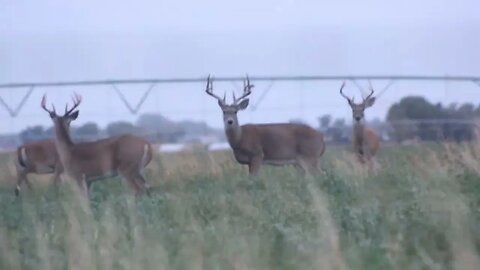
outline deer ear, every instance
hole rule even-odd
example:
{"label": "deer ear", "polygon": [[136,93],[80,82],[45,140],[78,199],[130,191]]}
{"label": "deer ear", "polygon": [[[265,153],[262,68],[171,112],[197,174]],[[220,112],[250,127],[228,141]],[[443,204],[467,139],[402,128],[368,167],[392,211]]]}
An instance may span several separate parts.
{"label": "deer ear", "polygon": [[243,110],[247,108],[249,103],[249,99],[245,99],[241,101],[240,104],[237,105],[237,109],[239,110]]}
{"label": "deer ear", "polygon": [[224,106],[224,105],[222,101],[220,100],[218,100],[218,104],[222,109]]}
{"label": "deer ear", "polygon": [[372,98],[368,98],[365,102],[365,107],[369,107],[373,106],[376,100],[376,98],[374,97],[370,97]]}
{"label": "deer ear", "polygon": [[69,116],[70,119],[73,120],[77,119],[78,115],[79,115],[79,111],[76,111],[71,114]]}

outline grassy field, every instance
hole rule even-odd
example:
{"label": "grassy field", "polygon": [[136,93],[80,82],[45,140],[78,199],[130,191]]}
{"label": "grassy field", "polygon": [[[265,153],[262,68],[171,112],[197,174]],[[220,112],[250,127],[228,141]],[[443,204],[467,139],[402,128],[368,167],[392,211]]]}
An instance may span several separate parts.
{"label": "grassy field", "polygon": [[246,169],[233,162],[230,152],[211,155],[201,151],[155,157],[145,174],[154,188],[151,196],[134,197],[124,182],[117,178],[94,183],[91,203],[86,202],[66,183],[58,189],[49,184],[51,177],[30,177],[36,184],[33,191],[24,190],[20,199],[13,195],[14,173],[10,156],[1,156],[0,223],[0,269],[305,269],[479,269],[480,229],[480,145],[432,145],[428,146],[383,147],[379,158],[380,170],[370,175],[357,165],[347,151],[329,149],[322,161],[325,174],[312,178],[301,178],[293,168],[278,168],[264,167],[259,179],[248,179]]}

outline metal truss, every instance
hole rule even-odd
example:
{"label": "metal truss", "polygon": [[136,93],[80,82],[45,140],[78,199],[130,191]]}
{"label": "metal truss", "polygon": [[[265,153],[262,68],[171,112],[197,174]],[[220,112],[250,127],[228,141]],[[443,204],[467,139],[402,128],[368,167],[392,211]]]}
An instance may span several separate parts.
{"label": "metal truss", "polygon": [[27,92],[22,99],[18,105],[14,108],[11,107],[0,95],[0,103],[6,110],[12,118],[16,117],[19,113],[30,96],[33,93],[35,86],[30,86],[30,87]]}
{"label": "metal truss", "polygon": [[[131,114],[137,114],[150,93],[158,84],[179,83],[198,83],[206,81],[206,77],[192,78],[140,79],[114,80],[79,81],[61,82],[39,82],[17,83],[10,83],[0,84],[0,104],[9,114],[13,118],[17,116],[34,90],[38,88],[44,88],[68,86],[88,86],[108,85],[112,87],[117,95]],[[336,81],[349,80],[353,82],[363,94],[366,90],[357,82],[364,80],[370,81],[387,80],[388,82],[379,93],[380,96],[383,93],[397,81],[454,81],[465,82],[469,81],[480,87],[480,77],[472,76],[414,76],[416,75],[392,76],[367,75],[363,76],[250,76],[250,80],[259,82],[263,81],[270,82],[262,92],[256,104],[252,105],[252,110],[257,109],[272,87],[275,82],[292,81]],[[128,101],[120,90],[118,86],[129,84],[149,84],[148,88],[143,94],[139,102],[134,107]],[[12,89],[15,88],[28,88],[27,92],[18,105],[14,108],[10,105],[2,98],[1,93],[4,93],[3,89]],[[233,82],[242,81],[245,77],[216,77],[215,81],[222,81]]]}
{"label": "metal truss", "polygon": [[152,83],[149,87],[144,93],[140,100],[134,108],[125,97],[123,94],[115,84],[112,84],[113,89],[114,89],[119,97],[130,112],[132,114],[137,114],[143,104],[150,93],[156,85],[155,83]]}

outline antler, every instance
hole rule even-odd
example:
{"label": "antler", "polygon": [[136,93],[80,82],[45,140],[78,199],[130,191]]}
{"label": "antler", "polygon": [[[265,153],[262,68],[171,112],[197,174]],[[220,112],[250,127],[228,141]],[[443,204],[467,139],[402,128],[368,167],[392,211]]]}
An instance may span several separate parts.
{"label": "antler", "polygon": [[239,99],[235,98],[235,94],[233,94],[234,104],[235,105],[237,105],[239,101],[245,98],[251,94],[252,93],[251,90],[254,86],[253,84],[250,84],[250,79],[249,81],[248,73],[246,76],[246,80],[243,80],[244,90],[243,95],[238,98]]}
{"label": "antler", "polygon": [[217,95],[213,93],[213,82],[212,84],[213,78],[211,81],[210,76],[209,74],[207,78],[207,83],[205,92],[209,95],[217,99],[222,105],[226,105],[226,98],[225,93],[223,99],[218,96]]}
{"label": "antler", "polygon": [[340,94],[350,103],[353,103],[354,98],[353,97],[351,98],[347,97],[343,92],[343,88],[345,87],[346,82],[344,81],[341,86],[340,90]]}
{"label": "antler", "polygon": [[76,93],[74,93],[74,96],[72,98],[74,104],[72,108],[69,111],[68,108],[68,103],[65,107],[65,116],[71,114],[80,104],[82,100],[81,96]]}
{"label": "antler", "polygon": [[41,106],[44,110],[50,114],[56,115],[56,113],[54,105],[52,103],[52,110],[47,109],[46,104],[46,95],[45,93],[41,101]]}
{"label": "antler", "polygon": [[368,80],[369,84],[369,88],[371,92],[370,93],[365,99],[364,97],[364,101],[368,100],[374,93],[374,90],[370,80]]}

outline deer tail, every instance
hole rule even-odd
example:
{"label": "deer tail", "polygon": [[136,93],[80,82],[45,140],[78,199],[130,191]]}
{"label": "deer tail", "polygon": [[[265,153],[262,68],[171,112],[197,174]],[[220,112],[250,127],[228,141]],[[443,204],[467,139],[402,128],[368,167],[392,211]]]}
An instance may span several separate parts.
{"label": "deer tail", "polygon": [[142,167],[146,167],[151,160],[152,158],[152,151],[151,147],[149,143],[145,143],[144,148],[143,154],[142,156],[141,165]]}

